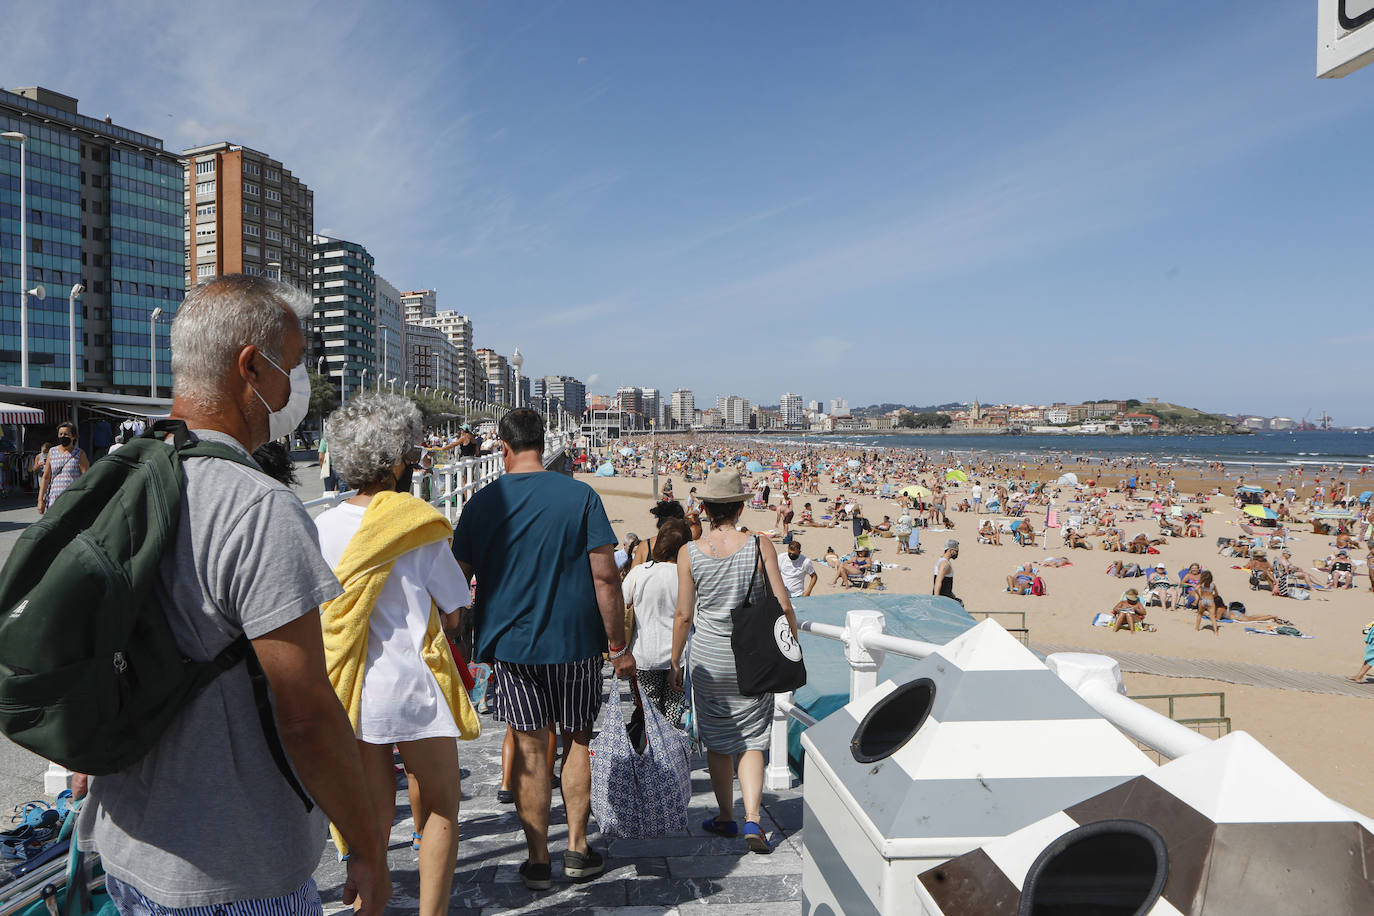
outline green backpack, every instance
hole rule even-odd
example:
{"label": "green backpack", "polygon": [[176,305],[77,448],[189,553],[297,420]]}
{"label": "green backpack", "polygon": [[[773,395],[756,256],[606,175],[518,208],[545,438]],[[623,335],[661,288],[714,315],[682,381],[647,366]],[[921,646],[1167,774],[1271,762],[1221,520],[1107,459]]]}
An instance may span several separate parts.
{"label": "green backpack", "polygon": [[19,537],[0,575],[0,730],[18,745],[74,771],[95,775],[111,774],[131,766],[153,748],[173,719],[213,679],[242,661],[247,664],[264,733],[276,764],[308,810],[313,806],[292,773],[275,727],[266,678],[247,638],[242,635],[210,661],[187,658],[177,644],[155,590],[163,554],[174,543],[180,518],[183,459],[210,456],[261,470],[249,457],[221,443],[191,440],[182,421],[158,421],[148,432],[94,463]]}

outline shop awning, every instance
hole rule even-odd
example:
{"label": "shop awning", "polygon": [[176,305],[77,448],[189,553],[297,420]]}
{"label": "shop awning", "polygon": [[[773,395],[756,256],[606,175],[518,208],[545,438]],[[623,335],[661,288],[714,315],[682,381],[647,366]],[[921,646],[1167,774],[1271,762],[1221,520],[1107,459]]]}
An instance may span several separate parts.
{"label": "shop awning", "polygon": [[0,424],[42,424],[47,422],[43,410],[16,404],[0,402]]}

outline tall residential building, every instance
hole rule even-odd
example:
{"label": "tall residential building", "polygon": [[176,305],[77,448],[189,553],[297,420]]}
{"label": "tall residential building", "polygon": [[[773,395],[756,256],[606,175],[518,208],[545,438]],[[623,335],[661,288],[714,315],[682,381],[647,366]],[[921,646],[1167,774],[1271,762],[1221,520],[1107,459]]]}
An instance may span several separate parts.
{"label": "tall residential building", "polygon": [[401,294],[403,305],[405,309],[405,320],[409,323],[418,323],[424,319],[435,317],[437,310],[437,289],[409,291]]}
{"label": "tall residential building", "polygon": [[217,275],[237,273],[278,278],[302,290],[312,292],[313,192],[278,161],[262,152],[225,141],[184,151],[186,193],[186,275],[188,286]]}
{"label": "tall residential building", "polygon": [[532,400],[531,405],[546,411],[559,408],[579,418],[587,411],[587,398],[585,385],[578,379],[568,376],[547,376],[533,381],[542,385],[542,392],[536,395],[532,389],[532,396],[546,398],[548,402],[547,408],[543,403],[535,404]]}
{"label": "tall residential building", "polygon": [[485,374],[487,389],[486,400],[491,403],[508,405],[512,403],[513,391],[511,385],[513,378],[513,372],[510,368],[506,357],[496,353],[489,348],[480,348],[475,351],[478,362]]}
{"label": "tall residential building", "polygon": [[[77,99],[41,87],[0,90],[0,131],[23,133],[26,169],[27,288],[45,286],[46,299],[27,298],[30,387],[68,387],[73,358],[78,386],[86,390],[148,396],[155,357],[159,392],[167,394],[171,386],[169,325],[184,296],[185,175],[179,157],[164,150],[160,139],[78,113]],[[0,315],[0,384],[20,385],[19,183],[21,143],[0,138]],[[80,282],[86,288],[73,318],[69,316],[69,291]],[[153,323],[152,312],[161,307],[162,317]],[[74,329],[75,353],[69,340]]]}
{"label": "tall residential building", "polygon": [[848,401],[843,398],[835,398],[830,401],[830,415],[837,417],[842,417],[849,416],[850,411]]}
{"label": "tall residential building", "polygon": [[398,390],[407,383],[405,336],[406,326],[400,291],[380,275],[376,275],[376,280],[378,367],[384,387],[393,377]]}
{"label": "tall residential building", "polygon": [[641,388],[630,386],[622,386],[617,388],[613,405],[623,413],[632,415],[627,419],[627,425],[629,429],[647,428],[647,418],[644,411],[643,396]]}
{"label": "tall residential building", "polygon": [[671,415],[674,422],[680,427],[690,427],[695,421],[696,410],[694,394],[690,389],[681,388],[673,391],[671,397]]}
{"label": "tall residential building", "polygon": [[[473,326],[470,318],[453,310],[435,311],[435,292],[431,290],[420,293],[409,293],[403,295],[415,297],[413,309],[417,311],[430,310],[430,316],[414,319],[406,318],[410,322],[441,330],[458,351],[454,392],[462,397],[485,399],[485,367],[479,365],[473,343]],[[407,315],[411,313],[412,305],[407,303]]]}
{"label": "tall residential building", "polygon": [[784,426],[788,428],[798,428],[802,426],[804,421],[802,396],[788,391],[781,396],[779,413]]}
{"label": "tall residential building", "polygon": [[640,387],[641,402],[646,420],[653,420],[657,426],[662,427],[665,421],[664,404],[659,390],[655,388]]}
{"label": "tall residential building", "polygon": [[332,379],[341,380],[344,391],[354,391],[366,381],[368,388],[375,388],[378,370],[378,315],[374,259],[364,246],[354,242],[314,235],[313,265],[314,327],[324,338],[324,373]]}
{"label": "tall residential building", "polygon": [[409,324],[406,330],[407,374],[411,384],[416,388],[431,388],[436,390],[456,393],[455,380],[458,352],[442,331],[422,324]]}
{"label": "tall residential building", "polygon": [[718,398],[718,408],[726,428],[742,429],[750,427],[751,407],[749,400],[738,396],[732,395]]}

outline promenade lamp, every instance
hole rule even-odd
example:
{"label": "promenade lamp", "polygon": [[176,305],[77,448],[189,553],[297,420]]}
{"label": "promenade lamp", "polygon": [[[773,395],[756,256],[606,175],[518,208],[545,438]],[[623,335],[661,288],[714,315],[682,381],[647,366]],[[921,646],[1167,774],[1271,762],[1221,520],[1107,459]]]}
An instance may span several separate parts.
{"label": "promenade lamp", "polygon": [[162,307],[155,307],[150,314],[150,397],[157,398],[157,377],[156,356],[157,352],[156,331],[156,324],[163,312]]}
{"label": "promenade lamp", "polygon": [[0,136],[7,140],[17,141],[20,146],[19,222],[20,226],[20,348],[21,360],[20,383],[21,387],[29,387],[29,364],[27,298],[29,293],[27,285],[27,219],[26,180],[26,135],[18,131],[4,131]]}
{"label": "promenade lamp", "polygon": [[69,386],[71,391],[77,391],[76,357],[75,342],[75,302],[85,291],[84,285],[78,283],[72,286],[69,296]]}
{"label": "promenade lamp", "polygon": [[324,355],[317,358],[317,374],[322,375],[324,374],[324,369],[325,359]]}
{"label": "promenade lamp", "polygon": [[510,363],[514,370],[514,380],[515,390],[511,403],[517,408],[521,407],[520,398],[521,387],[520,382],[521,372],[524,362],[524,358],[517,346],[510,357]]}
{"label": "promenade lamp", "polygon": [[366,387],[366,378],[368,373],[365,368],[360,371],[360,382],[359,391],[364,391]]}
{"label": "promenade lamp", "polygon": [[391,393],[395,394],[395,382],[398,380],[394,377],[389,378],[389,385]]}

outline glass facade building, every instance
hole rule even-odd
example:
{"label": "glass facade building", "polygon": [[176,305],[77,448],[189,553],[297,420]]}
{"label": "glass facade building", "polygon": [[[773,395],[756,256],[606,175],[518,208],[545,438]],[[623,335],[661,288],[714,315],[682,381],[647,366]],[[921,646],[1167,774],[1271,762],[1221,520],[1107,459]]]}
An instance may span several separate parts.
{"label": "glass facade building", "polygon": [[[184,171],[179,157],[163,150],[161,140],[77,113],[77,99],[37,87],[8,92],[0,89],[0,129],[26,135],[28,286],[43,285],[47,295],[43,302],[28,297],[30,387],[68,387],[73,355],[78,386],[83,390],[148,395],[156,358],[159,394],[170,394],[169,326],[184,295]],[[0,140],[0,355],[0,384],[20,385],[19,220],[19,141]],[[70,319],[69,293],[77,282],[86,287]],[[154,344],[152,312],[161,307]],[[68,340],[75,323],[75,354]]]}

